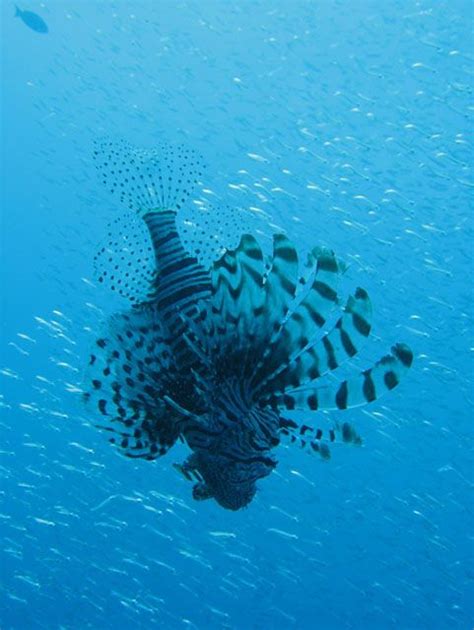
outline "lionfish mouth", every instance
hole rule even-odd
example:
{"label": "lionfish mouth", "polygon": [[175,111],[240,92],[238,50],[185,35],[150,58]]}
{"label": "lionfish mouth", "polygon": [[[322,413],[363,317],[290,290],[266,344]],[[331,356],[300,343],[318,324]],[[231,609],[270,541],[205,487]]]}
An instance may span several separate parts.
{"label": "lionfish mouth", "polygon": [[[128,457],[153,460],[164,455],[180,439],[191,449],[190,462],[177,467],[194,484],[193,497],[197,500],[213,498],[224,508],[235,510],[250,504],[255,494],[257,481],[270,473],[277,464],[272,453],[283,438],[327,459],[332,441],[360,444],[360,438],[349,422],[335,423],[324,429],[281,416],[287,411],[343,410],[370,403],[398,385],[412,363],[413,355],[408,346],[399,343],[369,368],[335,384],[325,378],[356,355],[371,334],[372,307],[367,291],[359,287],[342,303],[338,285],[345,268],[330,250],[314,247],[305,266],[301,265],[295,245],[283,234],[274,234],[272,255],[265,255],[252,233],[243,234],[237,247],[224,250],[215,244],[228,226],[219,209],[203,210],[190,220],[185,213],[195,207],[189,196],[203,174],[199,158],[190,149],[166,147],[151,151],[137,150],[124,143],[99,142],[93,155],[105,186],[127,206],[127,212],[117,220],[95,258],[98,282],[124,298],[124,309],[109,317],[91,353],[84,395],[97,419],[96,425],[109,433],[111,442]],[[211,218],[215,224],[214,232],[205,232]]]}

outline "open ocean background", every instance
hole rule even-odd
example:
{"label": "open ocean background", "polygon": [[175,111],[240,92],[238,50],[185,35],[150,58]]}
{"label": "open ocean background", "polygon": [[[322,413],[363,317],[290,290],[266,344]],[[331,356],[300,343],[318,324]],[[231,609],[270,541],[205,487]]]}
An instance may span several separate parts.
{"label": "open ocean background", "polygon": [[[469,630],[474,625],[473,500],[473,92],[473,3],[467,0],[175,1],[33,1],[19,7],[40,13],[50,30],[39,35],[14,16],[14,4],[1,0],[2,93],[1,414],[0,473],[0,625],[1,629],[104,629],[138,628],[268,630],[286,629]],[[263,240],[278,226],[302,249],[319,244],[329,246],[350,265],[348,276],[369,291],[374,305],[373,337],[359,360],[364,367],[400,340],[415,350],[414,367],[400,386],[380,401],[348,413],[364,440],[363,448],[335,447],[329,463],[293,448],[280,448],[278,470],[263,482],[250,508],[232,514],[212,502],[194,503],[188,484],[170,465],[186,456],[182,446],[155,463],[134,462],[116,454],[102,434],[90,427],[77,393],[91,340],[102,314],[117,309],[117,298],[94,287],[92,258],[109,222],[122,211],[98,180],[91,157],[94,139],[106,135],[148,148],[164,141],[185,143],[203,154],[207,167],[201,195],[258,214]]]}

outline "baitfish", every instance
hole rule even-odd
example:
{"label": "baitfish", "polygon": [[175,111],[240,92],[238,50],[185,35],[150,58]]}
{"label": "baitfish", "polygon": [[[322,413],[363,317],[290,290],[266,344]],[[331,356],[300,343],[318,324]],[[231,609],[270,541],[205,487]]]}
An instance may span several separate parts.
{"label": "baitfish", "polygon": [[191,204],[190,195],[203,173],[199,158],[190,149],[166,147],[150,152],[106,141],[97,145],[93,156],[104,184],[128,209],[95,257],[98,281],[126,299],[130,305],[109,318],[90,355],[83,395],[97,426],[108,433],[110,442],[128,457],[152,460],[165,455],[179,439],[191,450],[188,459],[174,466],[193,484],[192,496],[197,500],[214,499],[221,507],[235,511],[248,505],[256,495],[257,481],[269,475],[277,466],[276,449],[283,439],[328,459],[332,442],[360,444],[362,440],[349,422],[336,423],[326,428],[298,423],[286,414],[296,409],[316,413],[322,410],[344,410],[370,403],[398,385],[413,362],[412,350],[400,342],[363,373],[354,368],[351,377],[336,383],[323,378],[354,357],[371,334],[372,310],[368,292],[359,287],[342,303],[338,285],[345,267],[330,249],[315,247],[311,252],[301,280],[302,263],[295,246],[285,234],[274,234],[272,254],[265,255],[257,239],[250,233],[243,234],[237,247],[222,251],[210,262],[203,262],[212,234],[201,237],[192,248],[180,228],[179,215]]}
{"label": "baitfish", "polygon": [[19,9],[19,7],[15,5],[15,17],[19,17],[29,28],[39,33],[48,33],[48,27],[44,20],[37,14],[33,12]]}

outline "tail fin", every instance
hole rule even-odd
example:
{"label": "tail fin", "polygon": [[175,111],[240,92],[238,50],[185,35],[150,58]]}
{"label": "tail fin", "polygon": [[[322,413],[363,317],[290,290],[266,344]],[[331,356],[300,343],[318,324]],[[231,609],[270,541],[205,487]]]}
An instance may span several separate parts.
{"label": "tail fin", "polygon": [[179,210],[193,191],[204,168],[199,157],[194,151],[181,146],[163,145],[156,149],[146,150],[136,148],[124,141],[112,141],[108,139],[96,141],[93,156],[98,171],[103,183],[112,194],[116,194],[122,203],[142,216],[148,212],[159,210]]}
{"label": "tail fin", "polygon": [[[124,203],[134,214],[128,215],[127,225],[117,234],[111,235],[109,247],[104,248],[105,255],[101,257],[101,273],[99,280],[105,282],[136,303],[154,300],[162,311],[172,313],[178,310],[185,310],[210,293],[210,279],[208,274],[195,258],[188,253],[184,247],[177,228],[176,214],[189,197],[202,174],[202,167],[199,157],[192,151],[185,148],[164,145],[156,150],[139,150],[124,142],[102,140],[95,143],[94,158],[97,169],[104,185]],[[149,265],[149,254],[150,246],[154,260]]]}
{"label": "tail fin", "polygon": [[21,11],[17,5],[15,5],[15,13],[14,17],[20,17],[22,12]]}

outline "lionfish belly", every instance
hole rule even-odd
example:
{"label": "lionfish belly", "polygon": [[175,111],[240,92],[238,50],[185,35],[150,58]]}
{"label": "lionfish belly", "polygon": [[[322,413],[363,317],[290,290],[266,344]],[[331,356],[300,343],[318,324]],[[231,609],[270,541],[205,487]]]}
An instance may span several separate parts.
{"label": "lionfish belly", "polygon": [[[310,255],[310,272],[304,284],[299,283],[299,261],[295,245],[283,234],[274,235],[272,256],[265,257],[255,237],[244,233],[236,249],[227,250],[208,265],[186,248],[177,220],[202,172],[198,158],[189,150],[166,147],[159,151],[143,151],[105,141],[97,146],[94,156],[105,185],[129,207],[117,237],[112,236],[96,257],[98,280],[129,300],[131,306],[110,317],[90,356],[84,396],[97,418],[97,426],[109,433],[111,442],[128,457],[152,460],[165,455],[178,439],[185,442],[192,452],[185,462],[174,466],[193,483],[193,497],[197,500],[212,498],[226,509],[237,510],[249,504],[256,493],[256,481],[270,474],[277,464],[274,451],[284,437],[327,459],[331,441],[360,444],[360,438],[348,421],[325,430],[297,423],[284,415],[286,410],[317,410],[347,409],[372,402],[397,385],[412,363],[413,354],[405,344],[397,344],[370,368],[330,387],[318,384],[318,380],[355,356],[370,334],[372,312],[368,294],[360,287],[341,305],[337,286],[344,268],[331,251],[316,247]],[[328,331],[328,320],[337,322]]]}

